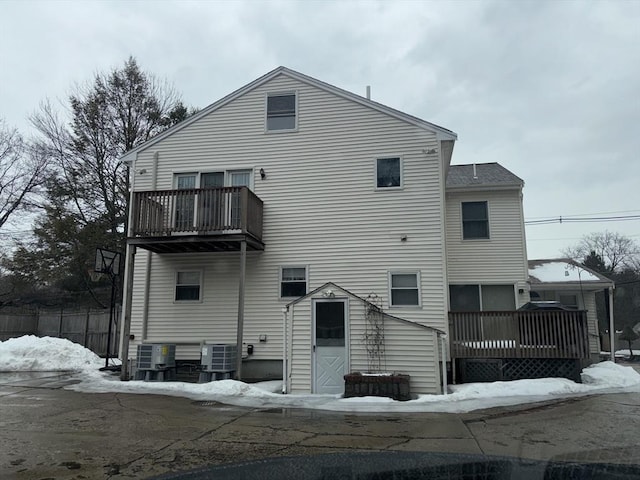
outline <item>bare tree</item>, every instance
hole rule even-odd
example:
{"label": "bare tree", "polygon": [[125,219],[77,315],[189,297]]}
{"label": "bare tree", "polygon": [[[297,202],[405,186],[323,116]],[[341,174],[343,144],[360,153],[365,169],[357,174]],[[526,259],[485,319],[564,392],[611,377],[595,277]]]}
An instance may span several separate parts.
{"label": "bare tree", "polygon": [[640,247],[631,239],[615,232],[604,231],[600,232],[592,233],[583,237],[577,244],[564,250],[563,255],[581,262],[591,255],[594,254],[603,260],[608,269],[612,272],[619,272],[620,270],[629,269],[635,270],[640,264]]}
{"label": "bare tree", "polygon": [[35,146],[26,143],[16,129],[7,127],[4,121],[0,120],[0,230],[17,211],[29,205],[29,198],[43,182],[44,173],[47,163],[47,157],[42,150]]}

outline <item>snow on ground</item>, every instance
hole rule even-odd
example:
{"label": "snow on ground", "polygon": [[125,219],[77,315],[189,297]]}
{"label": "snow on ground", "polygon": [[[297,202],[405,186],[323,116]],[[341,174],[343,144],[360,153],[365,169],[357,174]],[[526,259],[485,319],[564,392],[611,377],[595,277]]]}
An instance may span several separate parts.
{"label": "snow on ground", "polygon": [[138,394],[155,394],[186,397],[195,400],[210,401],[255,408],[305,408],[340,411],[375,412],[445,412],[458,413],[487,408],[520,404],[601,393],[626,392],[640,392],[640,374],[630,367],[621,366],[611,362],[598,363],[584,369],[581,375],[583,383],[579,384],[567,379],[551,378],[505,382],[477,383],[450,386],[450,393],[446,395],[421,395],[415,400],[400,402],[385,397],[360,397],[344,399],[340,395],[280,394],[282,381],[276,381],[248,384],[233,380],[224,380],[200,384],[177,382],[149,382],[137,381],[121,382],[118,377],[98,370],[104,362],[93,353],[81,346],[65,340],[47,337],[41,338],[27,336],[0,342],[0,371],[19,371],[74,370],[77,384],[66,387],[71,390],[93,393],[116,392]]}
{"label": "snow on ground", "polygon": [[[630,356],[630,352],[629,349],[622,349],[620,350],[616,350],[615,353],[615,357],[622,357],[626,358]],[[632,350],[634,356],[640,356],[640,350],[634,350],[636,349]],[[610,352],[606,352],[607,354]]]}

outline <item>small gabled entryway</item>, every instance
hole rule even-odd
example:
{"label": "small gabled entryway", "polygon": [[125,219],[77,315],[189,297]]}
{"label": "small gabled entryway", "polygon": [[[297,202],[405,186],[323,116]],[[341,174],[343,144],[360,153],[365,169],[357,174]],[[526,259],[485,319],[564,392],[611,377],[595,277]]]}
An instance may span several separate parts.
{"label": "small gabled entryway", "polygon": [[313,392],[320,394],[344,394],[344,375],[348,372],[347,368],[348,362],[346,335],[347,323],[347,299],[313,299],[312,303],[313,307],[312,349],[313,367]]}

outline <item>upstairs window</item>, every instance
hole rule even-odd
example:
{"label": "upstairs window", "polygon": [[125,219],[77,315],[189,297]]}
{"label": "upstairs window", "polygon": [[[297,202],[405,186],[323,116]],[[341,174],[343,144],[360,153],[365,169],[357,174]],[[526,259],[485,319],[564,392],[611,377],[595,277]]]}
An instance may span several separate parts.
{"label": "upstairs window", "polygon": [[201,297],[201,271],[178,271],[176,275],[175,301],[200,301]]}
{"label": "upstairs window", "polygon": [[479,202],[462,202],[462,217],[463,239],[489,239],[489,229],[488,208],[486,200]]}
{"label": "upstairs window", "polygon": [[401,306],[420,306],[419,273],[398,273],[390,272],[390,306],[394,307]]}
{"label": "upstairs window", "polygon": [[267,131],[296,130],[296,94],[279,94],[277,95],[268,95],[267,100],[267,114],[266,127]]}
{"label": "upstairs window", "polygon": [[376,162],[376,187],[380,189],[384,188],[402,187],[401,163],[401,159],[398,157],[394,157],[390,158],[378,158]]}
{"label": "upstairs window", "polygon": [[282,267],[281,270],[280,295],[281,298],[296,298],[307,294],[307,271],[306,267]]}

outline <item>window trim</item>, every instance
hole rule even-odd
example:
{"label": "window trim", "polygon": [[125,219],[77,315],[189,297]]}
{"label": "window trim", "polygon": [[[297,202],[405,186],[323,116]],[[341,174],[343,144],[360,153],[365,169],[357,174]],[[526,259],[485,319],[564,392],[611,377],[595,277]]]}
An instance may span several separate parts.
{"label": "window trim", "polygon": [[[390,270],[388,273],[388,302],[389,308],[415,309],[422,308],[421,274],[420,270]],[[418,296],[418,304],[412,305],[393,305],[393,297],[392,293],[394,289],[392,286],[392,277],[395,275],[415,275],[416,279],[416,288]],[[409,290],[409,288],[400,288],[402,289]],[[397,290],[400,287],[396,287]]]}
{"label": "window trim", "polygon": [[[286,90],[284,91],[280,91],[266,92],[264,99],[264,133],[268,134],[289,133],[298,131],[299,121],[299,95],[298,90]],[[289,95],[294,95],[295,101],[294,128],[286,129],[268,129],[268,101],[269,97],[282,96],[286,96]]]}
{"label": "window trim", "polygon": [[[176,269],[174,273],[173,302],[177,304],[188,303],[202,303],[203,299],[203,285],[204,273],[203,269]],[[199,281],[198,288],[199,286],[198,296],[198,300],[181,299],[177,299],[178,277],[179,273],[198,273],[199,277]],[[191,284],[186,286],[192,286]]]}
{"label": "window trim", "polygon": [[[403,156],[399,155],[389,154],[391,155],[378,156],[374,159],[373,166],[373,175],[374,189],[377,191],[393,191],[402,190],[404,187],[404,173],[403,175],[404,165]],[[399,159],[400,179],[400,184],[397,186],[393,186],[383,187],[378,186],[378,161],[386,159]]]}
{"label": "window trim", "polygon": [[278,268],[279,275],[278,278],[278,299],[283,300],[290,301],[294,299],[300,298],[300,296],[282,296],[283,270],[286,268],[304,268],[305,272],[305,292],[302,296],[309,294],[309,265],[293,264],[287,264],[285,265],[280,265]]}
{"label": "window trim", "polygon": [[[489,201],[487,200],[469,200],[465,201],[460,201],[460,215],[461,237],[462,241],[486,241],[491,240],[490,210]],[[484,203],[486,206],[486,215],[487,237],[477,237],[465,238],[464,229],[465,220],[464,217],[463,205],[467,203]],[[468,220],[471,221],[480,221],[478,220]]]}

